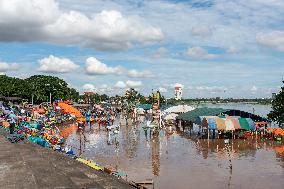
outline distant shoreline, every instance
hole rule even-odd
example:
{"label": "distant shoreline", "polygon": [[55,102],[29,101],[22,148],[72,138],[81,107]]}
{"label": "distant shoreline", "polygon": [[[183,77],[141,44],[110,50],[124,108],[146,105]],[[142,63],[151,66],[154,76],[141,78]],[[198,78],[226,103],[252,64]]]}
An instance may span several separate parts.
{"label": "distant shoreline", "polygon": [[188,104],[188,105],[192,104],[196,105],[197,104],[214,104],[218,105],[227,104],[245,104],[262,105],[272,105],[272,103],[271,102],[267,102],[259,101],[261,102],[255,101],[250,101],[234,102],[230,101],[226,102],[222,101],[223,102],[206,101],[187,101],[187,100],[185,101],[181,100],[183,101],[168,102],[167,105],[171,105]]}

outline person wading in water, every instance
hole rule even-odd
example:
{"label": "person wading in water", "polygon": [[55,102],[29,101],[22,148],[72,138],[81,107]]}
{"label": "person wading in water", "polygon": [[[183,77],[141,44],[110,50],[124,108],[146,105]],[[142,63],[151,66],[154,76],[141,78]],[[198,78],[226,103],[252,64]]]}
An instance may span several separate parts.
{"label": "person wading in water", "polygon": [[11,111],[8,117],[10,124],[10,128],[9,126],[10,132],[10,134],[13,134],[14,132],[15,125],[17,120],[17,116],[12,112],[14,111]]}

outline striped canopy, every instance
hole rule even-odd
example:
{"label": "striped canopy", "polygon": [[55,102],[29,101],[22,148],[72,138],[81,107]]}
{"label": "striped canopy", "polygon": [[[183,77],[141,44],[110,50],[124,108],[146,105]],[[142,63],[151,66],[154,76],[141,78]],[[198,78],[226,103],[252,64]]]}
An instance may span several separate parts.
{"label": "striped canopy", "polygon": [[207,127],[212,130],[230,131],[242,129],[245,130],[255,130],[255,124],[252,119],[248,118],[227,117],[221,117],[223,118],[216,116],[199,116],[197,123],[203,126],[203,127]]}

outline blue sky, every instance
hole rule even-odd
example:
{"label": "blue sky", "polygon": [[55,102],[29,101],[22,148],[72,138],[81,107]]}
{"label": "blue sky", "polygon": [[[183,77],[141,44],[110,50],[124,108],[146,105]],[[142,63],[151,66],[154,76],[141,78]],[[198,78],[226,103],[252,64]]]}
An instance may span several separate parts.
{"label": "blue sky", "polygon": [[173,97],[173,89],[176,83],[183,84],[184,97],[236,97],[240,98],[271,97],[271,93],[279,91],[284,74],[284,0],[193,0],[189,1],[183,0],[146,1],[140,0],[43,0],[39,1],[27,0],[2,0],[0,4],[0,73],[23,78],[36,74],[54,75],[64,79],[73,87],[80,91],[93,91],[112,95],[121,94],[129,87],[137,88],[142,94],[149,94],[152,89],[159,89],[167,97]]}

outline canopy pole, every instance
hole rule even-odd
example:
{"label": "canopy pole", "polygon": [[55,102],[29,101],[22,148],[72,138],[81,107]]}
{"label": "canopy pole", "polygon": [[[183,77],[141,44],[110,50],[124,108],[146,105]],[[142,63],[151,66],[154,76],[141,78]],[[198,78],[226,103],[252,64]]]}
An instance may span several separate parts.
{"label": "canopy pole", "polygon": [[208,134],[208,141],[209,139],[209,131],[210,133],[209,126],[207,130]]}
{"label": "canopy pole", "polygon": [[208,132],[208,139],[207,141],[208,145],[208,149],[209,147],[209,126],[207,130]]}

